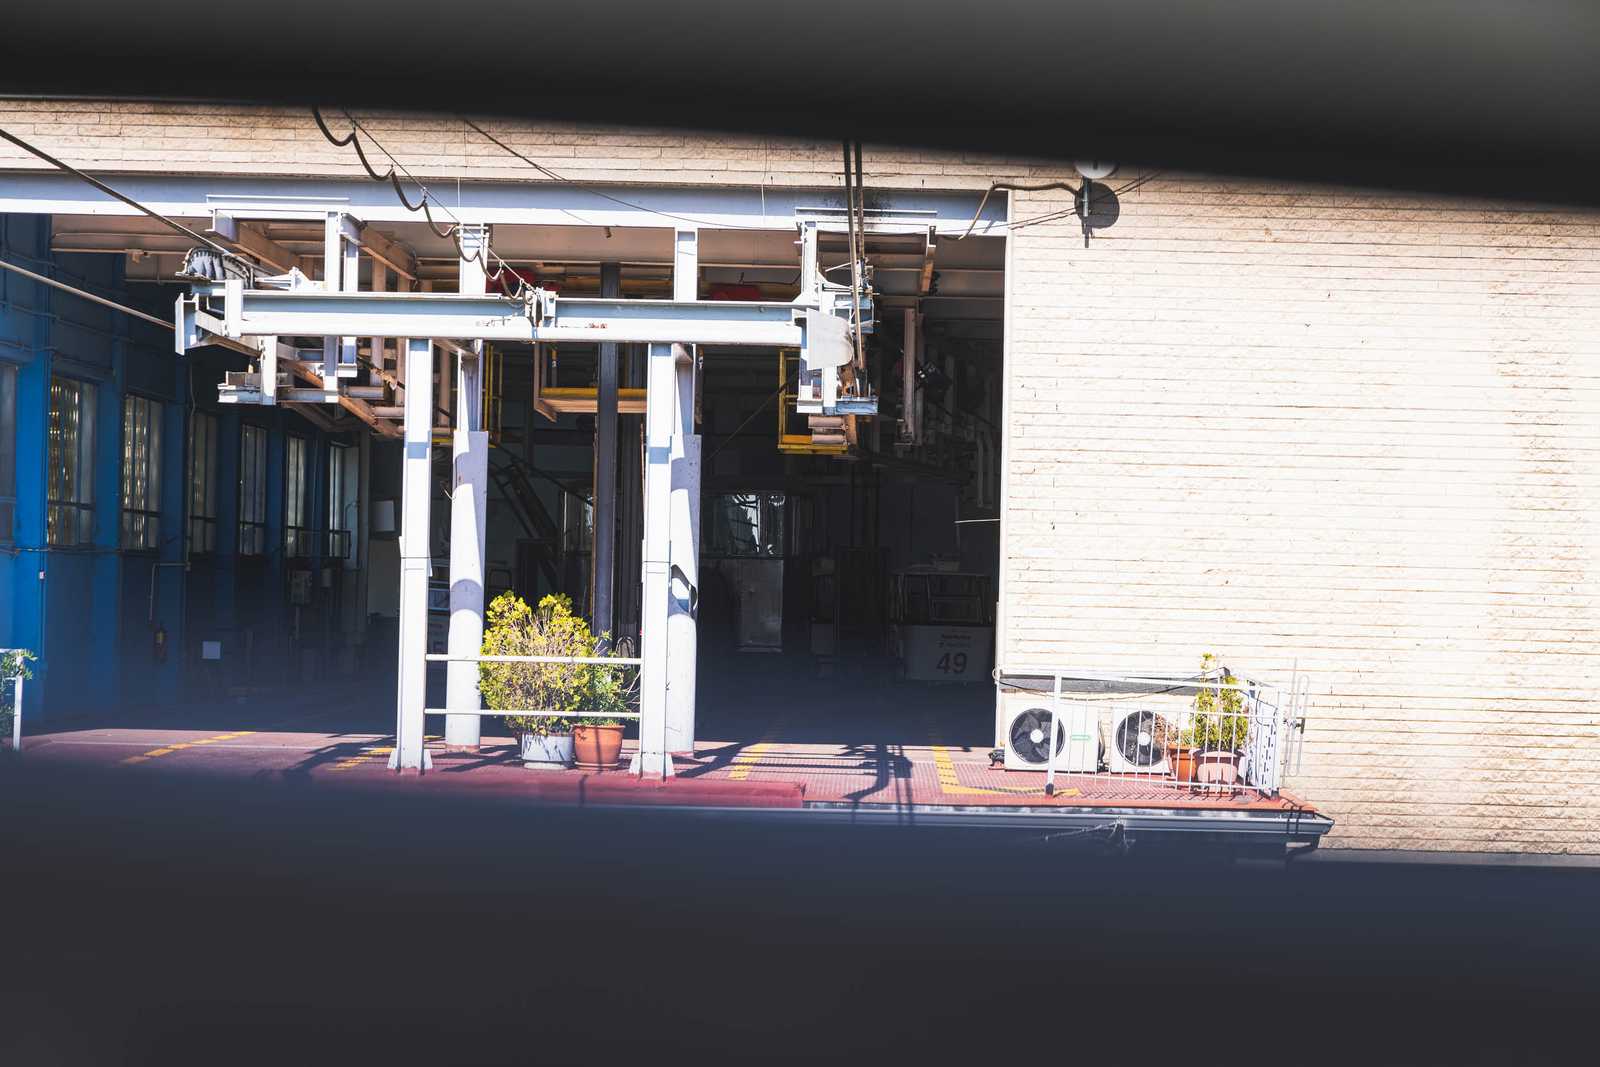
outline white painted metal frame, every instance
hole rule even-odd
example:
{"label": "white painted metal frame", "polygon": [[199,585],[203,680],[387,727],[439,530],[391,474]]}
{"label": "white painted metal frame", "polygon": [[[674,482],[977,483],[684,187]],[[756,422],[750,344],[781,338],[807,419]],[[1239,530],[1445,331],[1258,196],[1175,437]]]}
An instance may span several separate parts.
{"label": "white painted metal frame", "polygon": [[431,569],[430,544],[432,416],[433,400],[433,345],[430,339],[411,337],[402,343],[406,364],[406,376],[400,541],[401,573],[396,745],[388,765],[394,770],[430,770],[431,758],[424,744],[424,713],[427,677],[426,645],[428,581]]}
{"label": "white painted metal frame", "polygon": [[[486,540],[489,439],[481,424],[482,387],[482,341],[474,341],[470,355],[457,354],[455,424],[452,436],[452,490],[450,498],[450,615],[447,647],[453,655],[476,654],[482,647],[485,602]],[[490,238],[486,226],[463,227],[459,235],[466,258],[461,260],[459,288],[462,293],[481,294],[486,291],[485,261]],[[481,709],[481,698],[476,667],[454,661],[447,666],[447,707],[462,713]],[[475,748],[481,744],[481,724],[477,716],[461,714],[445,719],[445,741],[450,747]]]}
{"label": "white painted metal frame", "polygon": [[[423,743],[427,658],[425,632],[429,531],[434,343],[447,343],[460,360],[456,497],[452,501],[452,663],[482,644],[482,486],[487,474],[465,460],[477,451],[472,435],[478,343],[487,340],[647,343],[646,458],[639,742],[633,772],[662,778],[674,775],[672,751],[693,751],[699,451],[693,420],[694,355],[691,346],[701,344],[799,348],[806,365],[832,368],[849,362],[848,333],[839,330],[838,300],[814,270],[801,300],[791,303],[698,301],[698,234],[683,227],[675,232],[675,300],[569,299],[534,288],[521,303],[482,293],[481,267],[463,272],[460,294],[339,292],[330,277],[321,289],[245,290],[240,280],[193,286],[194,300],[178,300],[177,346],[271,336],[410,338],[405,343],[404,448],[400,646],[396,743],[391,768],[425,770],[432,763]],[[467,695],[470,672],[457,670],[447,705],[452,719],[475,723],[482,702]],[[342,215],[329,217],[328,255],[333,263],[335,242],[346,243]],[[815,268],[816,227],[802,226],[803,258]],[[453,735],[463,744],[476,744],[480,732],[463,725]],[[454,587],[476,578],[476,596],[464,588],[458,604]],[[209,309],[220,297],[220,319]],[[472,349],[441,339],[474,342]]]}

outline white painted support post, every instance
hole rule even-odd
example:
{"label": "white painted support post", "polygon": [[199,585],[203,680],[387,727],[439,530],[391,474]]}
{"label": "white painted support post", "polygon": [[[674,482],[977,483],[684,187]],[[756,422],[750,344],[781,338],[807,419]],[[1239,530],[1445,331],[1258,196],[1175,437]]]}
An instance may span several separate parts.
{"label": "white painted support post", "polygon": [[698,549],[700,524],[701,439],[694,426],[694,401],[696,360],[687,346],[675,345],[675,431],[671,448],[670,550],[671,574],[668,625],[668,706],[667,740],[669,752],[690,754],[694,752],[697,685],[697,651]]}
{"label": "white painted support post", "polygon": [[[341,289],[348,293],[358,292],[360,277],[359,262],[360,258],[359,229],[350,215],[340,215],[340,229],[342,237],[342,263],[339,276]],[[341,378],[351,379],[359,376],[358,341],[353,335],[340,338],[338,358],[339,369],[338,373]]]}
{"label": "white painted support post", "polygon": [[[359,276],[359,248],[354,239],[358,236],[354,221],[344,212],[329,211],[325,217],[323,263],[323,287],[326,292],[358,292]],[[325,337],[323,343],[323,389],[328,403],[336,402],[339,391],[338,378],[352,376],[356,367],[356,341],[354,337]],[[343,372],[340,368],[347,365],[350,369]]]}
{"label": "white painted support post", "polygon": [[640,734],[639,748],[630,770],[641,776],[667,777],[675,773],[667,742],[668,693],[671,449],[676,418],[676,368],[672,344],[649,345],[645,425],[646,452],[641,624]]}
{"label": "white painted support post", "polygon": [[14,753],[20,753],[22,749],[24,697],[24,677],[19,673],[14,679],[14,703],[12,729],[12,748]]}
{"label": "white painted support post", "polygon": [[262,403],[267,406],[276,406],[276,401],[278,370],[278,336],[267,336],[260,339],[260,359],[258,364],[261,378]]}
{"label": "white painted support post", "polygon": [[[701,458],[701,438],[696,432],[694,413],[696,354],[689,346],[673,345],[675,409],[670,461],[671,473],[669,533],[670,595],[668,602],[668,641],[667,746],[669,752],[693,754],[695,738],[697,654],[697,628],[695,604],[698,594],[698,555]],[[693,301],[698,295],[697,231],[682,228],[675,233],[674,300]]]}
{"label": "white painted support post", "polygon": [[389,766],[397,770],[427,770],[432,765],[424,743],[424,714],[426,691],[427,594],[430,562],[431,451],[432,443],[433,345],[430,338],[413,338],[403,341],[408,385],[405,396],[400,545],[401,558],[396,742]]}
{"label": "white painted support post", "polygon": [[[455,427],[452,437],[453,489],[451,499],[450,554],[450,613],[448,649],[451,656],[469,656],[481,653],[485,610],[486,507],[489,437],[481,428],[482,374],[482,341],[473,344],[474,357],[457,356]],[[445,716],[445,742],[450,747],[477,748],[481,742],[479,674],[476,664],[451,662],[447,666],[447,710],[474,713]],[[464,252],[480,258],[460,260],[460,292],[481,294],[487,290],[483,260],[488,239],[486,226],[463,227],[459,234]]]}

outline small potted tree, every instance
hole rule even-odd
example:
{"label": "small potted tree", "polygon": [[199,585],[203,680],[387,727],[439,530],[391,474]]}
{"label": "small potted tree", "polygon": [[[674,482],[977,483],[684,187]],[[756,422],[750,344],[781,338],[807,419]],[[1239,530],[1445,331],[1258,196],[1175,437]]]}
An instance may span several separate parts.
{"label": "small potted tree", "polygon": [[1175,779],[1181,782],[1194,782],[1196,777],[1196,758],[1199,748],[1195,721],[1190,721],[1181,728],[1172,730],[1167,740],[1166,749],[1169,764]]}
{"label": "small potted tree", "polygon": [[[479,688],[489,709],[518,712],[504,718],[518,739],[521,758],[527,767],[568,767],[574,760],[574,743],[570,715],[584,706],[591,683],[589,666],[579,664],[545,663],[480,663]],[[512,592],[498,595],[487,610],[482,651],[483,655],[518,656],[581,657],[591,655],[587,623],[571,614],[571,600],[564,596],[546,596],[534,610]]]}
{"label": "small potted tree", "polygon": [[[574,727],[575,762],[582,769],[609,769],[616,766],[620,757],[626,720],[616,717],[627,711],[637,682],[636,673],[622,666],[594,665],[590,668],[589,683],[584,702],[585,713]],[[608,635],[601,635],[601,640],[595,643],[596,648],[605,647]],[[620,653],[625,656],[629,650],[623,648]],[[636,674],[630,682],[629,674]]]}
{"label": "small potted tree", "polygon": [[1202,659],[1202,675],[1219,672],[1218,686],[1202,688],[1195,696],[1193,718],[1186,732],[1199,752],[1195,757],[1195,777],[1199,782],[1232,785],[1237,782],[1241,752],[1248,736],[1249,726],[1243,690],[1221,687],[1237,685],[1239,680],[1218,663],[1216,655],[1207,652]]}

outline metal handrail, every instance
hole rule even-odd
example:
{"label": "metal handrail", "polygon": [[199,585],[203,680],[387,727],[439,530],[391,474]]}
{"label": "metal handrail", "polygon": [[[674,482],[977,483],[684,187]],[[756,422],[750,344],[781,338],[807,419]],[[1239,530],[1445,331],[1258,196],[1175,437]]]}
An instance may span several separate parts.
{"label": "metal handrail", "polygon": [[425,708],[423,713],[428,715],[483,716],[522,716],[570,719],[591,719],[600,718],[623,719],[640,719],[640,712],[577,712],[524,709],[504,710],[500,709],[456,710],[437,708]]}
{"label": "metal handrail", "polygon": [[[454,655],[437,653],[424,655],[425,662],[528,663],[544,663],[574,665],[601,665],[642,666],[642,659],[637,657],[581,657],[496,655]],[[467,716],[536,716],[572,719],[595,718],[638,719],[641,714],[636,712],[560,712],[527,709],[509,710],[493,709],[453,710],[437,708],[425,708],[423,714]]]}
{"label": "metal handrail", "polygon": [[599,665],[613,664],[625,666],[641,666],[643,661],[637,657],[570,657],[548,656],[519,656],[513,655],[497,656],[436,654],[425,654],[424,659],[429,662],[550,663],[580,665],[594,664]]}

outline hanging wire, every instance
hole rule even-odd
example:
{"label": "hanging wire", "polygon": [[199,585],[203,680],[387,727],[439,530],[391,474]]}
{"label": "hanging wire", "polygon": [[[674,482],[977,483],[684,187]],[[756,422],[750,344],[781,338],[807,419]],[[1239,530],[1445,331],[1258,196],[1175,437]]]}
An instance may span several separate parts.
{"label": "hanging wire", "polygon": [[[981,218],[983,210],[994,192],[1002,190],[1009,191],[1037,192],[1057,189],[1074,193],[1075,198],[1083,193],[1083,186],[1075,186],[1070,183],[1058,181],[1031,185],[1003,182],[993,183],[983,196],[971,224],[963,234],[948,240],[959,241],[971,236]],[[1078,209],[1074,207],[1048,212],[1034,217],[1005,224],[1004,229],[1008,232],[1069,217],[1077,213]],[[1158,170],[1150,172],[1111,191],[1115,197],[1135,190],[1167,172]]]}
{"label": "hanging wire", "polygon": [[[529,165],[551,180],[589,193],[595,196],[630,209],[661,217],[716,229],[760,231],[772,228],[764,225],[756,226],[736,224],[718,220],[710,220],[675,214],[644,206],[610,194],[592,186],[581,183],[559,174],[503,141],[469,118],[460,115],[463,122],[492,143]],[[765,177],[761,191],[763,219],[765,217]]]}
{"label": "hanging wire", "polygon": [[181,234],[209,247],[223,256],[246,264],[253,269],[257,266],[250,260],[215,240],[185,226],[173,219],[158,212],[79,169],[47,153],[41,149],[1,128],[0,137],[61,170],[72,175],[111,197],[130,206]]}
{"label": "hanging wire", "polygon": [[[319,108],[314,105],[311,110],[319,128],[327,140],[337,147],[352,146],[365,172],[375,181],[390,184],[401,203],[408,211],[422,213],[431,231],[437,236],[451,241],[462,261],[477,264],[484,269],[487,282],[498,284],[505,288],[505,279],[508,274],[515,283],[509,295],[512,300],[524,300],[530,287],[521,274],[485,243],[469,255],[458,236],[464,225],[446,205],[430,192],[426,185],[414,175],[358,120],[346,110],[342,112],[351,124],[351,131],[343,137],[336,136],[328,126]],[[391,165],[382,175],[373,167],[362,146],[362,135],[387,157]],[[400,180],[401,173],[418,187],[420,199],[415,203],[407,196]],[[430,202],[451,218],[453,224],[442,227],[434,219]],[[492,270],[485,253],[497,263]]]}

